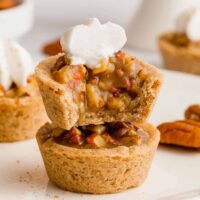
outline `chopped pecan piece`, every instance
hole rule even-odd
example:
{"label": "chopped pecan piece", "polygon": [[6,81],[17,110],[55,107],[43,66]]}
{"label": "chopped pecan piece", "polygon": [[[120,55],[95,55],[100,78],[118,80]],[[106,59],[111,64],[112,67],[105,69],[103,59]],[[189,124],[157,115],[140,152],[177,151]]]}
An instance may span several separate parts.
{"label": "chopped pecan piece", "polygon": [[97,86],[95,85],[90,84],[86,84],[86,94],[88,106],[89,107],[94,110],[98,110],[104,106],[105,104],[103,97],[102,97],[100,92]]}
{"label": "chopped pecan piece", "polygon": [[200,121],[200,105],[192,105],[190,106],[189,106],[185,112],[185,119],[191,120]]}
{"label": "chopped pecan piece", "polygon": [[70,144],[81,145],[83,142],[84,141],[82,137],[78,135],[76,135],[72,136],[69,140],[69,142]]}
{"label": "chopped pecan piece", "polygon": [[64,131],[64,130],[60,128],[56,128],[52,131],[52,135],[53,137],[57,137],[61,136],[61,135]]}
{"label": "chopped pecan piece", "polygon": [[108,69],[108,61],[106,60],[101,60],[99,65],[98,68],[94,68],[92,71],[92,74],[95,75],[100,74],[104,72]]}
{"label": "chopped pecan piece", "polygon": [[108,109],[113,110],[124,111],[126,107],[123,101],[119,96],[119,98],[115,97],[110,97],[108,98],[107,107]]}
{"label": "chopped pecan piece", "polygon": [[91,134],[89,137],[87,137],[86,141],[87,139],[87,143],[93,147],[105,147],[107,143],[106,142],[105,138],[101,137],[103,136],[96,133]]}
{"label": "chopped pecan piece", "polygon": [[112,137],[107,133],[106,133],[101,136],[105,139],[108,144],[114,145],[118,145],[121,143]]}
{"label": "chopped pecan piece", "polygon": [[65,58],[64,54],[63,56],[61,56],[59,57],[54,65],[53,70],[52,68],[52,72],[60,70],[60,69],[66,65]]}
{"label": "chopped pecan piece", "polygon": [[177,121],[160,124],[158,127],[161,133],[161,136],[160,143],[169,144],[193,148],[200,148],[200,123],[192,120],[184,120],[180,121]]}
{"label": "chopped pecan piece", "polygon": [[100,125],[87,125],[85,128],[85,129],[90,131],[94,133],[101,134],[105,132],[106,128],[106,126]]}

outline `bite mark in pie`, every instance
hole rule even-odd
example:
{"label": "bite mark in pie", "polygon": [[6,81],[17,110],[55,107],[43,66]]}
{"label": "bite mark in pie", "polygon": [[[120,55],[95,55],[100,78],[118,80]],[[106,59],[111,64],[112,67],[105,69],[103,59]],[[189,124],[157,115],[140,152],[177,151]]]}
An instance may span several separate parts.
{"label": "bite mark in pie", "polygon": [[36,75],[41,92],[46,108],[48,115],[53,122],[60,127],[69,130],[75,125],[99,124],[103,122],[122,121],[130,121],[134,120],[140,122],[145,121],[150,113],[158,93],[162,81],[162,77],[159,71],[154,67],[128,55],[123,52],[119,51],[112,57],[107,60],[100,60],[98,68],[90,69],[83,65],[77,65],[73,66],[69,64],[67,55],[61,54],[52,57],[40,63],[36,70]]}

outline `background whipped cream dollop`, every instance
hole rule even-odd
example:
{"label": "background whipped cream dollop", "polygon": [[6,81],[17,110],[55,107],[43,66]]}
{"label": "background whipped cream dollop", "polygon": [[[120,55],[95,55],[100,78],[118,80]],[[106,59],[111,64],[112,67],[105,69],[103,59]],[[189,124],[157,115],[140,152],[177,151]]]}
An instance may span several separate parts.
{"label": "background whipped cream dollop", "polygon": [[5,90],[9,89],[13,82],[18,86],[26,86],[27,83],[27,79],[30,75],[34,73],[34,69],[32,59],[28,52],[22,47],[18,44],[10,40],[4,39],[0,39],[0,85],[2,85]]}
{"label": "background whipped cream dollop", "polygon": [[192,8],[188,10],[187,10],[179,15],[176,22],[176,32],[179,33],[185,33],[190,40],[195,42],[196,41],[200,40],[200,8]]}
{"label": "background whipped cream dollop", "polygon": [[123,47],[127,40],[126,35],[124,29],[120,26],[116,24],[110,22],[104,23],[106,24],[101,24],[97,18],[91,18],[84,24],[78,25],[70,28],[65,31],[61,38],[61,44],[63,51],[69,55],[72,65],[81,64],[85,64],[89,68],[97,68],[100,60],[105,59],[112,55]]}

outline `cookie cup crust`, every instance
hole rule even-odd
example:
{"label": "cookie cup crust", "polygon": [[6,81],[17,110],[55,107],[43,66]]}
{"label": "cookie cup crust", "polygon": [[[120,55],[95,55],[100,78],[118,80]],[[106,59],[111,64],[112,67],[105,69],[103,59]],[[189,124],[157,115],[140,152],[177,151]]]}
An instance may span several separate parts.
{"label": "cookie cup crust", "polygon": [[33,97],[11,98],[4,97],[0,97],[0,142],[11,142],[28,139],[33,138],[38,130],[42,125],[48,121],[48,119],[42,100],[41,96],[37,96]]}
{"label": "cookie cup crust", "polygon": [[48,176],[52,182],[62,189],[75,192],[100,194],[120,192],[129,188],[136,187],[142,184],[147,175],[158,144],[160,135],[158,130],[151,125],[146,123],[140,126],[149,134],[149,139],[147,143],[144,143],[139,146],[135,145],[128,147],[124,146],[120,146],[113,148],[87,149],[79,149],[59,144],[54,141],[50,135],[51,131],[55,125],[47,123],[39,130],[36,137]]}
{"label": "cookie cup crust", "polygon": [[142,66],[147,72],[148,80],[144,84],[138,97],[132,100],[131,101],[130,110],[120,112],[112,110],[101,109],[100,111],[95,112],[88,110],[84,112],[84,115],[80,115],[78,106],[75,102],[73,98],[73,91],[70,87],[65,84],[61,84],[54,80],[51,73],[51,70],[58,58],[65,54],[59,54],[59,55],[51,57],[43,61],[37,66],[36,71],[36,76],[41,93],[45,106],[48,115],[52,122],[58,126],[64,129],[70,130],[74,126],[81,126],[91,124],[100,124],[105,122],[122,121],[128,121],[145,122],[151,112],[159,91],[163,78],[160,72],[157,68],[153,66],[136,59],[137,64]]}
{"label": "cookie cup crust", "polygon": [[167,37],[173,34],[174,33],[167,33],[162,35],[161,35],[158,41],[159,48],[163,59],[164,64],[167,69],[185,72],[189,73],[194,74],[200,75],[200,53],[198,54],[195,53],[190,50],[191,49],[185,48],[179,48],[169,42],[166,38]]}

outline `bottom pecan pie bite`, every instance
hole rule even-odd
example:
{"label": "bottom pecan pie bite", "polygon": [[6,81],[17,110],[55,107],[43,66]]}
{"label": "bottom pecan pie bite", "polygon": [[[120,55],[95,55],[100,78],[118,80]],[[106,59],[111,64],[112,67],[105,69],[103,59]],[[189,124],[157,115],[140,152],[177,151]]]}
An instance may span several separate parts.
{"label": "bottom pecan pie bite", "polygon": [[121,121],[132,121],[143,122],[149,116],[159,91],[160,86],[162,82],[162,77],[158,69],[135,58],[130,56],[120,50],[107,60],[100,61],[98,68],[90,69],[83,65],[69,65],[66,54],[61,54],[48,58],[47,60],[40,63],[36,70],[36,75],[47,112],[51,120],[60,127],[70,130],[75,125],[99,124],[104,122]]}
{"label": "bottom pecan pie bite", "polygon": [[119,192],[132,187],[136,187],[143,183],[146,177],[159,141],[159,131],[150,124],[146,123],[139,125],[135,125],[132,123],[114,122],[97,125],[90,125],[78,127],[74,127],[69,131],[59,128],[52,124],[47,123],[39,130],[36,136],[48,175],[51,181],[59,187],[70,191],[86,193],[94,193],[98,194]]}

